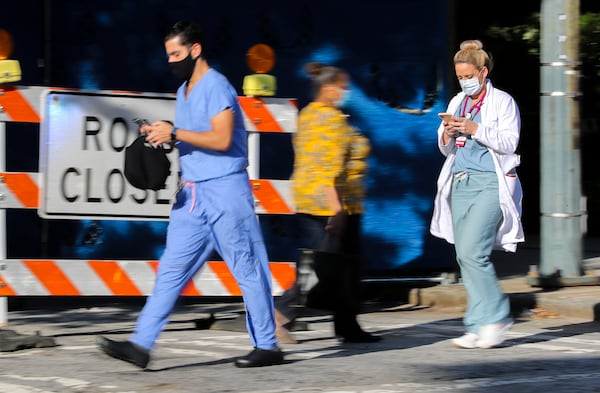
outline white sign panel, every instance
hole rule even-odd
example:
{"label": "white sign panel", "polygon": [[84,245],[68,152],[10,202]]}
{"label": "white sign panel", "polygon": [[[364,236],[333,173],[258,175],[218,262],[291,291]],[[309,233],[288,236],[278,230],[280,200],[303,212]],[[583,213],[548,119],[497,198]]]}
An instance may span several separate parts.
{"label": "white sign panel", "polygon": [[43,192],[39,215],[46,218],[150,220],[168,219],[172,201],[178,185],[178,164],[177,149],[172,149],[168,155],[171,162],[171,172],[165,189],[156,191],[138,189],[129,184],[124,175],[124,149],[140,134],[133,118],[147,119],[150,123],[156,120],[173,120],[175,109],[175,97],[171,95],[159,95],[126,93],[49,90],[42,98],[42,113],[40,157],[40,170],[43,175]]}

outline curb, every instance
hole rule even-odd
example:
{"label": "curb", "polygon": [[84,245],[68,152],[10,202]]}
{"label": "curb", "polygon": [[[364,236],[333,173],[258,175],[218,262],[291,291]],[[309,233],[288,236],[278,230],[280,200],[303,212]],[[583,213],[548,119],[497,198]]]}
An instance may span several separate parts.
{"label": "curb", "polygon": [[[513,315],[519,315],[523,313],[530,313],[536,310],[542,310],[546,313],[558,316],[596,321],[600,320],[600,286],[563,287],[555,290],[547,290],[530,286],[527,282],[526,277],[517,277],[504,280],[500,280],[500,285],[509,298]],[[453,284],[440,286],[423,288],[414,288],[409,291],[408,300],[410,305],[443,308],[459,308],[465,311],[467,303],[467,294],[463,284]]]}

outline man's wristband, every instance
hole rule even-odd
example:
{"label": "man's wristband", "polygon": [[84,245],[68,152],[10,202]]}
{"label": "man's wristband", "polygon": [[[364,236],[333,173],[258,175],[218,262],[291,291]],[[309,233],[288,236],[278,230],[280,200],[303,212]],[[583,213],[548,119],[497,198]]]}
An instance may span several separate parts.
{"label": "man's wristband", "polygon": [[172,131],[171,132],[171,141],[173,142],[177,141],[177,137],[176,134],[178,129],[177,127],[173,127]]}

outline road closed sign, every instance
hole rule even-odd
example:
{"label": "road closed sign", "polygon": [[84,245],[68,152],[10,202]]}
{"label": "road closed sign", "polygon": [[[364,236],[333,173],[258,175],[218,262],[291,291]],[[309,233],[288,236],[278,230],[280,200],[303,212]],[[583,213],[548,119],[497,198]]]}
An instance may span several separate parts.
{"label": "road closed sign", "polygon": [[40,216],[47,218],[151,220],[168,219],[172,201],[178,186],[178,163],[177,150],[164,145],[168,152],[168,157],[171,162],[171,171],[165,189],[155,191],[138,189],[128,183],[124,175],[124,150],[139,134],[135,118],[147,119],[150,123],[156,120],[173,120],[175,109],[175,97],[171,95],[55,90],[49,90],[42,98],[42,115],[40,147],[40,170],[43,174],[42,199],[39,212]]}

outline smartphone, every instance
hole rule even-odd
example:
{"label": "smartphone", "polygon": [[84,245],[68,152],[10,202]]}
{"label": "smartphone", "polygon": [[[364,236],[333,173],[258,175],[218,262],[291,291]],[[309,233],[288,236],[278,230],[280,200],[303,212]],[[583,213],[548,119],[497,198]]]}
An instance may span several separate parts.
{"label": "smartphone", "polygon": [[453,116],[452,114],[443,112],[444,113],[438,113],[438,115],[444,122],[448,122],[452,117]]}
{"label": "smartphone", "polygon": [[138,118],[134,118],[133,121],[134,122],[140,127],[143,125],[149,125],[150,123],[145,119]]}

